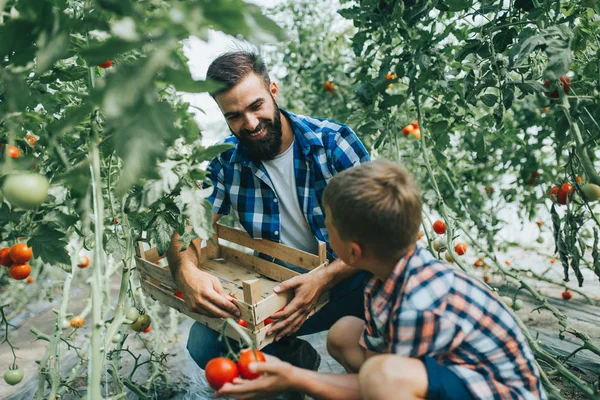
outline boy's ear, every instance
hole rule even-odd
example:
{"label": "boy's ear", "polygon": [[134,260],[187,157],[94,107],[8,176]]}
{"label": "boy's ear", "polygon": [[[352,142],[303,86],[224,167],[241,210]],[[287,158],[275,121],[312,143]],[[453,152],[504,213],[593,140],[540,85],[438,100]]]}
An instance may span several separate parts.
{"label": "boy's ear", "polygon": [[351,243],[350,241],[350,263],[351,265],[355,265],[360,262],[364,255],[364,253],[361,245],[357,242],[352,241]]}

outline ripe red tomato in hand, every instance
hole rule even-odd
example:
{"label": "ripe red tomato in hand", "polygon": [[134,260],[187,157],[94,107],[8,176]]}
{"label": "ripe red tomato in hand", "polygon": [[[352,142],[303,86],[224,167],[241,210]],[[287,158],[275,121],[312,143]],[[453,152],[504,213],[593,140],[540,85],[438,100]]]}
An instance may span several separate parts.
{"label": "ripe red tomato in hand", "polygon": [[9,272],[9,274],[13,279],[18,280],[23,280],[27,278],[31,273],[31,267],[29,264],[23,263],[25,264],[14,264],[10,267]]}
{"label": "ripe red tomato in hand", "polygon": [[446,225],[444,221],[440,220],[436,220],[433,225],[433,230],[438,234],[444,234],[446,230]]}
{"label": "ripe red tomato in hand", "polygon": [[19,264],[23,264],[27,262],[32,258],[33,254],[32,249],[25,244],[21,243],[16,243],[18,244],[13,245],[10,251],[9,255],[13,262]]}
{"label": "ripe red tomato in hand", "polygon": [[261,374],[250,371],[249,365],[254,362],[265,362],[266,358],[262,352],[256,349],[256,357],[254,353],[251,349],[243,350],[237,364],[239,369],[240,374],[244,379],[251,380],[258,378]]}
{"label": "ripe red tomato in hand", "polygon": [[9,255],[11,247],[6,247],[8,248],[4,248],[0,249],[0,265],[7,267],[8,267],[12,264],[12,260]]}
{"label": "ripe red tomato in hand", "polygon": [[208,362],[205,368],[206,379],[211,387],[216,390],[220,389],[225,383],[231,383],[235,378],[239,376],[239,369],[235,362],[225,357],[220,357],[212,359]]}

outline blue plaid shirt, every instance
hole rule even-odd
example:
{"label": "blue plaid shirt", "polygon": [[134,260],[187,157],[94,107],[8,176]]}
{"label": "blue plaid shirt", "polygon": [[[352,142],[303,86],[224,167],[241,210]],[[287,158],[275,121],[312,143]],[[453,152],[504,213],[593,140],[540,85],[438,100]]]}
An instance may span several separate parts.
{"label": "blue plaid shirt", "polygon": [[[337,173],[366,161],[371,161],[367,151],[356,135],[348,126],[330,120],[304,116],[281,110],[291,123],[294,135],[294,163],[298,201],[316,239],[327,243],[329,253],[333,254],[329,246],[328,233],[326,229],[322,195],[328,181]],[[212,160],[208,168],[210,178],[215,189],[208,199],[213,205],[212,212],[216,214],[228,214],[232,205],[241,224],[251,237],[280,242],[280,213],[275,191],[266,170],[261,162],[254,162],[250,159],[247,148],[239,144],[238,139],[232,135],[222,141],[237,146],[227,150]]]}

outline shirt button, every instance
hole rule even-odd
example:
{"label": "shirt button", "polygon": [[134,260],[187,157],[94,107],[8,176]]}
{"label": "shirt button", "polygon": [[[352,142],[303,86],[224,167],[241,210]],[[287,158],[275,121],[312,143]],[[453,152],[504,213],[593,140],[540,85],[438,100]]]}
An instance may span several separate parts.
{"label": "shirt button", "polygon": [[277,197],[276,199],[275,197],[274,202],[277,203],[278,201]]}
{"label": "shirt button", "polygon": [[279,231],[275,230],[277,231],[274,231],[275,236],[276,235],[279,235]]}

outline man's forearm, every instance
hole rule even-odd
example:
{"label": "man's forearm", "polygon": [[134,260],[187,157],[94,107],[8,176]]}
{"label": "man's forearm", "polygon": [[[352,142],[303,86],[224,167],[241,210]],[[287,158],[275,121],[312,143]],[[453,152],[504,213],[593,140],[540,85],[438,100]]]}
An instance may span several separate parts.
{"label": "man's forearm", "polygon": [[169,266],[174,279],[178,284],[179,275],[182,270],[183,266],[187,266],[192,265],[196,266],[199,264],[202,238],[197,238],[192,241],[186,250],[182,251],[181,250],[183,243],[179,240],[180,236],[176,231],[172,237],[171,243],[166,253]]}
{"label": "man's forearm", "polygon": [[292,381],[293,389],[303,392],[316,399],[321,400],[351,400],[360,398],[360,394],[359,383],[357,374],[326,374],[298,368],[295,368]]}
{"label": "man's forearm", "polygon": [[340,259],[333,260],[334,261],[321,271],[325,283],[324,290],[329,290],[341,281],[354,275],[360,271],[355,268],[351,267],[346,264]]}

